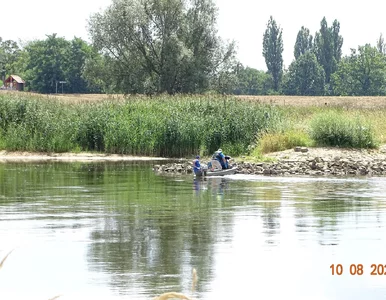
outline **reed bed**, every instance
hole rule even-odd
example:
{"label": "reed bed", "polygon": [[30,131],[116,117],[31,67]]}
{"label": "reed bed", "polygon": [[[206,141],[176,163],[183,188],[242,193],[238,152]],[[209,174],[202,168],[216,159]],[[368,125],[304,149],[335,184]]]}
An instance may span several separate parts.
{"label": "reed bed", "polygon": [[261,131],[267,131],[280,122],[281,116],[278,109],[270,105],[257,103],[253,104],[241,101],[233,97],[219,96],[160,96],[151,98],[141,96],[116,99],[105,99],[101,101],[67,102],[44,96],[18,93],[0,95],[0,145],[3,149],[18,151],[56,152],[79,151],[95,151],[120,154],[172,157],[181,157],[200,153],[204,155],[212,153],[220,147],[225,148],[230,155],[238,155],[243,153]]}
{"label": "reed bed", "polygon": [[[380,143],[386,143],[386,121],[384,117],[386,110],[386,98],[382,97],[330,97],[296,97],[278,96],[240,97],[208,95],[181,95],[171,96],[163,95],[155,97],[112,95],[39,95],[28,93],[0,93],[0,149],[13,151],[56,152],[69,152],[94,151],[115,154],[173,157],[182,157],[200,154],[209,155],[221,147],[230,155],[235,156],[255,153],[257,148],[262,153],[278,151],[295,146],[332,145],[345,147],[368,148],[376,147]],[[331,113],[335,116],[319,121],[318,127],[316,119]],[[326,141],[326,135],[333,136]],[[341,137],[342,129],[345,137]]]}

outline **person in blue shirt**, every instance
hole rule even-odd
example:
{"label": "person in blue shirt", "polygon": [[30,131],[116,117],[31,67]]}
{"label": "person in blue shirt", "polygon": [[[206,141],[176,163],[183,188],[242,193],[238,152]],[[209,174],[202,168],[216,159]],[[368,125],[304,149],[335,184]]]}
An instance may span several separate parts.
{"label": "person in blue shirt", "polygon": [[198,155],[197,154],[196,159],[193,160],[193,170],[195,174],[200,173],[202,172],[201,168],[200,161],[199,162],[200,156]]}
{"label": "person in blue shirt", "polygon": [[227,169],[228,167],[228,163],[226,159],[224,154],[222,153],[222,149],[220,148],[221,149],[217,149],[219,150],[215,152],[215,159],[219,161],[222,167],[222,169]]}

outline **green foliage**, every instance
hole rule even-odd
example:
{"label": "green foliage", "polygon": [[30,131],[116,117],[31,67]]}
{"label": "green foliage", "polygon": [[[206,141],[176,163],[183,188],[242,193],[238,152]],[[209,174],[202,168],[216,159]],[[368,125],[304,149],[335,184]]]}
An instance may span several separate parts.
{"label": "green foliage", "polygon": [[308,52],[313,50],[313,38],[311,34],[310,33],[309,29],[302,26],[299,32],[298,32],[294,48],[294,53],[295,59],[297,59],[302,55]]}
{"label": "green foliage", "polygon": [[11,150],[41,151],[50,152],[61,152],[70,150],[74,145],[73,117],[67,108],[55,103],[43,102],[39,102],[34,99],[30,99],[26,97],[16,97],[11,100],[4,96],[0,96],[0,101],[1,106],[0,115],[0,122],[3,133],[3,145],[6,149]]}
{"label": "green foliage", "polygon": [[47,36],[47,40],[39,40],[31,42],[23,49],[24,53],[19,66],[25,69],[24,75],[30,90],[42,93],[54,93],[62,91],[62,86],[58,81],[67,81],[63,88],[64,93],[80,93],[89,92],[88,87],[83,75],[83,71],[86,59],[91,55],[91,47],[85,42],[79,38],[75,38],[71,41],[68,41],[63,38],[57,37],[55,33]]}
{"label": "green foliage", "polygon": [[382,33],[381,32],[379,39],[377,41],[377,46],[376,44],[377,49],[379,52],[380,53],[385,55],[386,53],[386,47]]}
{"label": "green foliage", "polygon": [[273,89],[278,92],[281,81],[283,72],[283,56],[282,58],[283,49],[282,30],[277,24],[273,17],[271,16],[268,22],[266,30],[263,37],[263,54],[268,70],[272,76],[273,80]]}
{"label": "green foliage", "polygon": [[324,95],[325,89],[325,75],[324,71],[322,67],[318,62],[315,55],[309,51],[299,57],[296,61],[292,62],[289,68],[288,73],[285,74],[283,88],[285,94],[292,95],[306,95],[311,96]]}
{"label": "green foliage", "polygon": [[[111,93],[115,91],[117,92],[121,91],[126,92],[129,90],[124,88],[124,84],[121,89],[121,84],[125,81],[117,80],[118,78],[113,77],[110,75],[115,73],[116,61],[108,56],[104,56],[97,52],[95,48],[92,48],[89,57],[86,58],[82,76],[87,83],[88,91],[96,93]],[[132,73],[132,77],[136,75],[136,73]],[[133,85],[131,85],[131,89],[134,89]]]}
{"label": "green foliage", "polygon": [[230,97],[208,96],[160,96],[152,98],[130,97],[124,102],[115,102],[111,101],[84,103],[74,105],[59,103],[49,99],[35,98],[24,95],[0,95],[0,130],[4,132],[1,137],[5,148],[11,150],[46,151],[103,151],[109,153],[173,157],[179,157],[200,153],[209,155],[221,146],[229,155],[238,155],[246,152],[249,145],[253,143],[257,135],[281,122],[281,114],[277,108],[269,106],[242,102]]}
{"label": "green foliage", "polygon": [[331,111],[319,114],[314,117],[311,122],[311,137],[318,145],[325,146],[333,146],[355,148],[373,148],[377,147],[377,143],[375,139],[374,131],[370,123],[361,118],[358,117],[354,119],[343,115],[336,111]]}
{"label": "green foliage", "polygon": [[0,78],[2,78],[15,73],[15,64],[19,57],[20,53],[20,49],[18,45],[15,41],[9,40],[5,40],[4,42],[0,36]]}
{"label": "green foliage", "polygon": [[110,57],[111,68],[106,69],[111,77],[121,85],[115,87],[126,93],[161,93],[166,92],[170,94],[181,93],[192,93],[202,92],[208,89],[213,78],[215,83],[224,82],[224,77],[232,67],[229,63],[234,54],[234,43],[224,44],[217,35],[216,24],[217,8],[212,0],[190,0],[186,1],[172,0],[167,1],[149,0],[116,0],[104,12],[95,14],[89,19],[89,31],[94,45],[106,56]]}
{"label": "green foliage", "polygon": [[248,67],[244,68],[243,66],[239,66],[237,73],[237,82],[233,90],[233,94],[240,95],[263,95],[268,93],[268,90],[272,88],[272,77],[266,72],[257,70],[253,68]]}
{"label": "green foliage", "polygon": [[342,54],[341,48],[343,44],[343,37],[339,34],[340,30],[340,23],[336,20],[334,20],[332,27],[328,27],[327,22],[325,16],[321,22],[321,26],[320,31],[316,33],[314,41],[314,47],[318,62],[321,64],[325,72],[325,82],[329,85],[331,76],[336,70]]}
{"label": "green foliage", "polygon": [[383,54],[379,52],[377,48],[367,44],[367,45],[358,47],[358,52],[354,49],[349,57],[346,57],[339,63],[337,71],[332,76],[332,81],[335,94],[339,95],[360,96],[386,95],[386,58]]}
{"label": "green foliage", "polygon": [[312,141],[308,134],[302,131],[296,130],[290,130],[288,131],[279,132],[273,133],[265,133],[258,139],[257,146],[253,149],[252,154],[254,156],[258,156],[263,154],[291,149],[297,146],[312,146]]}

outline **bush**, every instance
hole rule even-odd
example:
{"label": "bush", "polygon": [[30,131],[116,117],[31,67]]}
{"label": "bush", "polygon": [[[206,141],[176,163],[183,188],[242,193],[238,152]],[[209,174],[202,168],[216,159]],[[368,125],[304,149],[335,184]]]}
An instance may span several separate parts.
{"label": "bush", "polygon": [[359,117],[351,118],[335,111],[331,111],[316,115],[311,121],[311,137],[318,146],[332,146],[352,148],[377,148],[377,143],[375,139],[374,131],[370,123]]}
{"label": "bush", "polygon": [[274,152],[281,151],[293,148],[297,146],[312,146],[312,141],[308,135],[304,132],[300,131],[291,130],[286,132],[272,133],[266,133],[262,135],[258,141],[257,146],[253,151],[253,155],[258,157],[261,154],[269,153]]}

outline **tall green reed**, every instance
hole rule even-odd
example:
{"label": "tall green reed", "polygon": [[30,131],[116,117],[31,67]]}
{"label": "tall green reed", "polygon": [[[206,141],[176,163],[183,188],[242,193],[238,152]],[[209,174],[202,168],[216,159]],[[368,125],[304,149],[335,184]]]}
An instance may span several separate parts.
{"label": "tall green reed", "polygon": [[254,103],[246,103],[231,97],[213,96],[188,96],[184,95],[170,96],[164,95],[152,98],[140,97],[130,97],[123,101],[107,100],[103,102],[90,102],[71,104],[48,99],[21,94],[19,95],[0,95],[0,125],[2,144],[5,149],[14,150],[57,152],[71,151],[75,149],[86,151],[102,151],[108,153],[173,157],[180,157],[199,153],[210,154],[221,147],[231,155],[238,155],[246,152],[249,145],[255,142],[256,136],[261,132],[273,126],[281,120],[281,114],[275,107]]}
{"label": "tall green reed", "polygon": [[361,116],[351,117],[335,111],[327,111],[316,115],[311,121],[311,138],[313,138],[317,145],[326,146],[333,146],[353,148],[376,148],[378,144],[377,139],[376,141],[374,130],[370,122],[365,120]]}

